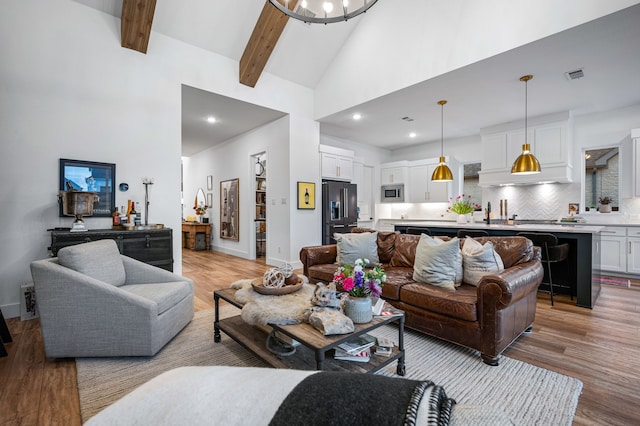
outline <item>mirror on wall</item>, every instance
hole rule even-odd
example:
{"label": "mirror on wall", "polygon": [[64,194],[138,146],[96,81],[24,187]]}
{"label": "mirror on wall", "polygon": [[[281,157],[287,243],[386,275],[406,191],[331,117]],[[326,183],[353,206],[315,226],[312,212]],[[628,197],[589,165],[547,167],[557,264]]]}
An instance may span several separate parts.
{"label": "mirror on wall", "polygon": [[207,202],[205,194],[203,189],[199,188],[196,195],[194,203],[194,207],[198,207],[203,208],[204,206],[211,207],[207,205]]}
{"label": "mirror on wall", "polygon": [[[585,166],[584,175],[584,193],[585,211],[618,211],[620,199],[619,194],[619,147],[608,147],[606,148],[589,149],[584,151]],[[606,203],[600,202],[608,199],[610,202]],[[609,206],[603,208],[602,205]]]}

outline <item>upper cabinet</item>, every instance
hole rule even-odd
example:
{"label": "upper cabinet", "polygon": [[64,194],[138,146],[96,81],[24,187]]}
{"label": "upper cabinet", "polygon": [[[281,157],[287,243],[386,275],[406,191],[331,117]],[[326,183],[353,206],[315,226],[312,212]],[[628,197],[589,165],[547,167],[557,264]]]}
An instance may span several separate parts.
{"label": "upper cabinet", "polygon": [[544,182],[572,182],[571,150],[572,144],[572,124],[568,113],[560,113],[531,119],[526,140],[530,143],[532,151],[540,163],[542,173],[529,175],[512,175],[510,172],[512,164],[521,152],[522,146],[525,141],[524,127],[519,123],[510,123],[481,130],[482,162],[479,180],[480,186],[490,186],[508,184],[530,184]]}
{"label": "upper cabinet", "polygon": [[[409,180],[408,187],[408,202],[416,203],[431,202],[447,202],[451,194],[452,182],[435,182],[430,179],[438,164],[437,159],[428,159],[426,160],[414,161],[410,162],[408,169]],[[446,160],[450,168],[452,167],[448,158]]]}
{"label": "upper cabinet", "polygon": [[381,185],[402,184],[407,183],[408,179],[408,161],[398,161],[394,162],[381,164]]}
{"label": "upper cabinet", "polygon": [[353,162],[354,152],[352,151],[342,149],[324,145],[320,145],[319,149],[321,156],[321,175],[323,179],[351,181],[353,177]]}

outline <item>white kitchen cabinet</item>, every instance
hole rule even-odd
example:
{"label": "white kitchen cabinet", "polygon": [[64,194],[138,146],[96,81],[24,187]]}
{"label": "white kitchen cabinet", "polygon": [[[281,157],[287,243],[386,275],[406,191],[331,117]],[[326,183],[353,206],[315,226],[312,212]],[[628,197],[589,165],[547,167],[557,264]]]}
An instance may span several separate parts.
{"label": "white kitchen cabinet", "polygon": [[[571,135],[572,122],[567,112],[531,119],[528,131],[528,137],[525,139],[524,128],[512,123],[481,130],[482,162],[479,182],[480,186],[492,186],[513,183],[517,184],[545,182],[572,182],[571,148],[572,144]],[[540,163],[541,167],[541,173],[528,175],[514,175],[510,173],[512,164],[520,154],[525,140],[530,143],[532,151]]]}
{"label": "white kitchen cabinet", "polygon": [[365,191],[363,190],[364,168],[364,164],[359,161],[354,161],[352,169],[353,173],[351,183],[357,184],[357,200],[359,204],[365,195]]}
{"label": "white kitchen cabinet", "polygon": [[403,184],[407,183],[408,177],[408,169],[406,161],[399,161],[401,162],[386,163],[381,165],[381,185],[398,184]]}
{"label": "white kitchen cabinet", "polygon": [[353,161],[354,153],[355,152],[325,145],[320,145],[319,150],[321,154],[321,175],[323,179],[351,181],[353,176]]}
{"label": "white kitchen cabinet", "polygon": [[435,182],[431,180],[431,176],[439,163],[427,160],[423,161],[411,162],[408,171],[408,199],[404,200],[412,203],[435,202],[447,202],[449,199],[452,185],[448,182]]}
{"label": "white kitchen cabinet", "polygon": [[640,129],[634,129],[632,132],[633,141],[634,167],[633,165],[634,177],[634,193],[635,197],[640,197]]}
{"label": "white kitchen cabinet", "polygon": [[640,275],[640,227],[627,227],[627,273],[632,274]]}

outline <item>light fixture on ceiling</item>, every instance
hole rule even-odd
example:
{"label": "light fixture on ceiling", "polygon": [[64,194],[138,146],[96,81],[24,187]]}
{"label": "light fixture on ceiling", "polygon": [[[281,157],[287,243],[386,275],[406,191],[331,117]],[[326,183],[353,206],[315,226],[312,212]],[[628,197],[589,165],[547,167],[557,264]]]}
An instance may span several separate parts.
{"label": "light fixture on ceiling", "polygon": [[434,170],[431,179],[433,181],[437,181],[444,182],[453,181],[453,176],[451,171],[447,165],[446,165],[443,148],[443,125],[444,105],[448,102],[445,100],[441,100],[437,102],[441,107],[441,155],[439,158],[439,162],[438,166]]}
{"label": "light fixture on ceiling", "polygon": [[361,119],[362,117],[360,113],[354,113],[352,117],[354,121],[355,119],[356,121]]}
{"label": "light fixture on ceiling", "polygon": [[216,118],[214,116],[210,116],[206,118],[207,122],[212,124],[216,122]]}
{"label": "light fixture on ceiling", "polygon": [[308,23],[320,23],[324,24],[345,21],[361,14],[365,12],[378,1],[376,0],[273,0],[269,0],[270,3],[283,13],[295,19]]}
{"label": "light fixture on ceiling", "polygon": [[410,138],[414,138],[418,136],[417,135],[415,132],[411,132],[409,135]]}
{"label": "light fixture on ceiling", "polygon": [[540,165],[537,159],[530,151],[530,145],[527,141],[528,137],[527,133],[528,129],[528,110],[527,112],[528,101],[527,82],[534,77],[531,75],[524,75],[519,80],[525,82],[525,118],[524,139],[524,143],[522,146],[522,153],[517,158],[513,164],[511,170],[511,174],[527,175],[530,174],[540,173],[541,169]]}

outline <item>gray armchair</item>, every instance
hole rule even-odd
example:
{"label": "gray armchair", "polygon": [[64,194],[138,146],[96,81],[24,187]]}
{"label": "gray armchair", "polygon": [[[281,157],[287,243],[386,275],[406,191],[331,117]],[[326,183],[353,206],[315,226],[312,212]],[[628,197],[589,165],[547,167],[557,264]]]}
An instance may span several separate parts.
{"label": "gray armchair", "polygon": [[53,357],[151,356],[155,354],[192,320],[194,312],[192,280],[122,255],[113,240],[102,240],[66,247],[58,251],[58,257],[31,262],[31,271],[35,286],[46,355]]}

